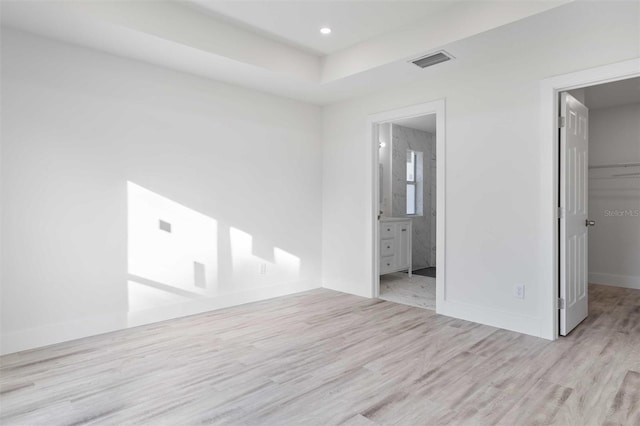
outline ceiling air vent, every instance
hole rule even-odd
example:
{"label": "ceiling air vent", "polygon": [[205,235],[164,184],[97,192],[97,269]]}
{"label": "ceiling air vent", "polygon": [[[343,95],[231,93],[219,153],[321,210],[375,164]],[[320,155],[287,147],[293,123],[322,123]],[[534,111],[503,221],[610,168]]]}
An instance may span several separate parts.
{"label": "ceiling air vent", "polygon": [[429,55],[412,61],[411,62],[419,67],[424,68],[438,64],[444,62],[451,60],[453,56],[444,51],[440,51]]}

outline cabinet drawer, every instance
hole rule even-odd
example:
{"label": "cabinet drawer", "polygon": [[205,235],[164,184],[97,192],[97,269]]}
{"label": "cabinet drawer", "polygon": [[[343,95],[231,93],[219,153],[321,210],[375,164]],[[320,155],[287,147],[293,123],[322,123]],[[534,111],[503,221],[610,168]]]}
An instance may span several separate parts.
{"label": "cabinet drawer", "polygon": [[393,270],[395,265],[394,262],[394,256],[384,256],[386,257],[381,257],[380,268],[380,272],[383,273]]}
{"label": "cabinet drawer", "polygon": [[386,240],[381,240],[380,245],[380,256],[384,257],[387,256],[391,256],[395,254],[395,239],[384,239]]}
{"label": "cabinet drawer", "polygon": [[394,237],[395,233],[395,224],[382,223],[380,226],[380,233],[381,239],[389,239]]}

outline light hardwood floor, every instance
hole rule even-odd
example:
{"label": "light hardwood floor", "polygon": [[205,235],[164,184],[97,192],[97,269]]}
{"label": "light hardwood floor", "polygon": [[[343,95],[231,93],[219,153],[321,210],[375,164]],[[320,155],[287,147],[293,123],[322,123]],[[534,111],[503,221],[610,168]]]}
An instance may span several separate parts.
{"label": "light hardwood floor", "polygon": [[437,315],[432,311],[379,300],[369,300],[324,289],[79,340],[2,357],[0,374],[0,424],[118,424],[184,425],[191,424],[297,425],[345,424],[350,426],[381,424],[416,425],[439,424],[624,424],[640,425],[640,291],[600,286],[590,286],[590,317],[569,336],[554,342]]}

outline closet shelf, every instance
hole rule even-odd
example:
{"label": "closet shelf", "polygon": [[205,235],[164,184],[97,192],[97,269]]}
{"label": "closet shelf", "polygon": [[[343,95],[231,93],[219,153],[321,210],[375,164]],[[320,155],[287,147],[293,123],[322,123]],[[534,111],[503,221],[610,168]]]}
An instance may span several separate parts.
{"label": "closet shelf", "polygon": [[637,163],[619,163],[611,164],[599,165],[595,165],[589,166],[589,169],[595,169],[614,168],[635,167],[640,167],[640,162],[635,162]]}
{"label": "closet shelf", "polygon": [[617,174],[611,176],[613,177],[640,177],[640,172],[638,173],[631,173]]}

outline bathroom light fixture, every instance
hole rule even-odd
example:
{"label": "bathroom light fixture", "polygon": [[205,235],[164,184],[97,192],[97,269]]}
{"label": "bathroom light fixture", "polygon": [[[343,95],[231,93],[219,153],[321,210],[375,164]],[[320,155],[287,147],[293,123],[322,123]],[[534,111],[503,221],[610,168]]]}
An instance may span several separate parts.
{"label": "bathroom light fixture", "polygon": [[323,35],[327,35],[331,33],[332,32],[331,28],[327,27],[324,27],[320,29],[320,31]]}

